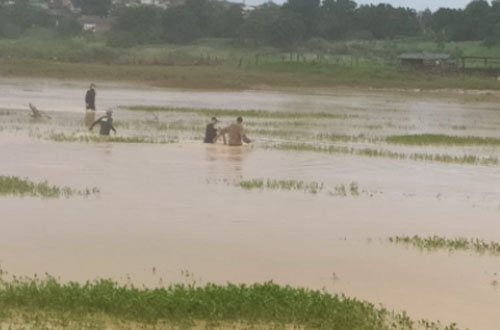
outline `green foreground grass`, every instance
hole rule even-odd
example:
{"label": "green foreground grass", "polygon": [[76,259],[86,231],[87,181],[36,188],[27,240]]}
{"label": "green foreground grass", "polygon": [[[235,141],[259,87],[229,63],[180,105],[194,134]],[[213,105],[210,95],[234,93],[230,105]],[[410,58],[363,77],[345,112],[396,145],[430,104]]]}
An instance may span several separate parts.
{"label": "green foreground grass", "polygon": [[29,180],[11,176],[0,176],[0,196],[23,196],[47,198],[69,197],[76,196],[80,196],[87,197],[91,195],[100,193],[98,188],[86,188],[83,190],[79,190],[68,187],[61,187],[54,185],[50,185],[47,181],[36,183]]}
{"label": "green foreground grass", "polygon": [[[247,326],[236,328],[279,329],[289,328],[310,329],[348,330],[457,329],[454,325],[443,327],[436,323],[424,321],[414,322],[405,313],[397,314],[369,303],[329,293],[278,285],[271,282],[251,285],[240,285],[228,284],[224,285],[208,284],[204,286],[184,285],[174,285],[157,289],[137,288],[131,285],[120,285],[110,280],[100,280],[83,284],[74,282],[62,283],[52,277],[44,279],[18,278],[0,281],[0,324],[17,323],[19,315],[23,315],[23,322],[29,329],[31,324],[44,324],[38,315],[50,315],[51,321],[60,320],[66,324],[80,320],[93,326],[79,326],[83,329],[107,329],[110,325],[100,322],[92,322],[92,319],[102,320],[104,316],[123,323],[122,328],[137,328],[141,325],[152,325],[156,328],[166,328],[171,325],[189,329],[203,323],[206,328],[218,329],[221,324],[238,324]],[[127,327],[126,321],[137,326]]]}
{"label": "green foreground grass", "polygon": [[421,237],[416,235],[414,236],[400,236],[390,237],[389,241],[393,243],[413,246],[425,250],[433,250],[446,249],[451,251],[454,250],[467,250],[476,252],[481,254],[488,253],[495,255],[500,255],[500,243],[494,242],[488,242],[478,239],[473,239],[461,238],[449,239],[445,237],[434,236],[426,237]]}

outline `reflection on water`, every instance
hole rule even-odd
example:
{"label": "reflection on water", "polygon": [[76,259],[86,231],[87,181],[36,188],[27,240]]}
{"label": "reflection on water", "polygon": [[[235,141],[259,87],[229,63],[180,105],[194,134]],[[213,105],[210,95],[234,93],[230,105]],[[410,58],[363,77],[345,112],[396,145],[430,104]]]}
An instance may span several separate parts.
{"label": "reflection on water", "polygon": [[[59,143],[29,138],[13,129],[0,132],[0,174],[27,177],[35,181],[47,180],[54,184],[78,188],[95,185],[101,189],[100,197],[48,200],[0,197],[0,261],[2,268],[19,275],[50,273],[64,280],[85,280],[100,277],[111,277],[125,282],[128,274],[136,283],[153,284],[184,281],[180,270],[189,270],[204,282],[252,282],[273,280],[280,283],[341,292],[395,309],[408,311],[412,317],[458,323],[473,330],[497,329],[500,306],[500,291],[491,285],[500,272],[500,257],[459,252],[428,253],[389,244],[385,238],[396,235],[436,235],[500,241],[500,184],[496,167],[402,161],[388,159],[265,150],[257,145],[240,148],[191,142],[164,145],[100,143]],[[371,197],[365,193],[358,197],[332,197],[326,194],[313,195],[295,191],[246,191],[226,184],[208,184],[209,180],[241,178],[319,181],[330,187],[356,181],[361,189],[378,192]],[[340,103],[352,96],[322,96],[320,103]],[[257,100],[245,106],[251,107],[262,102],[261,94],[245,93],[246,100]],[[438,116],[455,115],[448,103]],[[295,98],[284,94],[279,97],[292,105]],[[26,94],[11,87],[10,94]],[[372,102],[383,104],[382,95]],[[386,103],[395,100],[386,96]],[[398,95],[394,102],[402,102]]]}
{"label": "reflection on water", "polygon": [[243,173],[244,160],[249,156],[253,150],[253,147],[248,145],[239,147],[231,146],[220,144],[205,144],[206,154],[207,158],[206,159],[209,163],[213,161],[214,169],[217,163],[224,162],[232,165],[232,173],[226,173],[229,174],[239,175]]}

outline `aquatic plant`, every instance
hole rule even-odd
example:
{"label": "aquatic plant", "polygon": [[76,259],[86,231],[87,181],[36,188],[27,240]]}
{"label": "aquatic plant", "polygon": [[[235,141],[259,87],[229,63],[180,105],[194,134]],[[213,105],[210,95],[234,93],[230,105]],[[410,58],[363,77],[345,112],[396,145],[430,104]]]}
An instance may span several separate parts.
{"label": "aquatic plant", "polygon": [[405,160],[406,159],[418,161],[430,161],[447,163],[468,164],[495,165],[499,163],[498,157],[480,157],[472,155],[456,156],[441,154],[433,154],[415,153],[409,154],[387,150],[368,148],[358,149],[344,146],[322,145],[315,145],[304,143],[284,143],[270,146],[272,148],[280,150],[301,151],[317,152],[335,154],[347,154],[371,157],[380,157]]}
{"label": "aquatic plant", "polygon": [[223,109],[195,108],[158,107],[152,106],[121,106],[121,108],[133,111],[160,112],[187,113],[209,117],[213,116],[222,117],[237,117],[239,116],[251,118],[262,118],[285,119],[313,118],[322,119],[346,119],[359,117],[357,115],[349,114],[339,114],[323,112],[310,112],[306,111],[302,112],[286,112],[262,110],[245,110]]}
{"label": "aquatic plant", "polygon": [[307,182],[295,180],[273,180],[269,179],[265,180],[261,179],[254,179],[250,180],[243,180],[235,183],[236,186],[249,190],[256,189],[284,190],[298,190],[303,191],[307,193],[316,194],[323,189],[323,183],[313,182]]}
{"label": "aquatic plant", "polygon": [[72,142],[95,143],[101,142],[122,143],[137,143],[160,144],[165,144],[178,142],[176,140],[164,137],[153,137],[131,136],[110,136],[88,135],[82,135],[59,133],[53,133],[47,136],[48,139],[57,142]]}
{"label": "aquatic plant", "polygon": [[446,249],[451,250],[471,250],[481,254],[486,252],[497,255],[500,255],[500,243],[494,242],[488,242],[476,238],[476,239],[459,238],[451,239],[444,237],[435,236],[425,237],[421,237],[417,235],[412,236],[399,236],[391,237],[387,240],[392,243],[410,245],[421,249],[430,250]]}
{"label": "aquatic plant", "polygon": [[459,146],[473,145],[494,146],[500,146],[500,138],[470,136],[451,136],[439,134],[420,134],[416,135],[402,135],[390,136],[386,138],[386,143],[419,146],[427,145],[450,146],[456,145]]}
{"label": "aquatic plant", "polygon": [[352,196],[359,196],[360,192],[359,194],[359,188],[357,183],[356,182],[352,182],[350,185],[350,191]]}
{"label": "aquatic plant", "polygon": [[[44,321],[43,316],[48,315],[45,320],[56,320],[65,324],[94,321],[93,324],[102,319],[115,320],[123,327],[132,323],[136,326],[147,325],[163,328],[174,325],[186,328],[201,324],[223,325],[228,324],[242,324],[250,326],[261,325],[265,328],[274,328],[350,330],[365,330],[444,329],[439,323],[425,321],[413,322],[406,313],[394,313],[373,304],[344,296],[325,292],[279,285],[272,282],[252,284],[207,284],[203,286],[188,284],[177,284],[158,288],[136,287],[130,284],[122,285],[108,279],[87,282],[83,284],[75,282],[63,283],[50,276],[44,278],[20,278],[16,277],[12,280],[0,280],[0,322],[8,325],[13,323],[26,325],[39,324]],[[105,320],[98,328],[103,329],[109,328]]]}
{"label": "aquatic plant", "polygon": [[46,181],[37,183],[33,182],[28,179],[23,179],[13,176],[0,176],[0,195],[25,196],[48,198],[67,197],[71,197],[75,195],[80,196],[87,197],[94,194],[98,194],[100,192],[98,188],[86,188],[82,190],[79,190],[68,187],[60,187],[55,185],[51,185]]}
{"label": "aquatic plant", "polygon": [[334,195],[341,196],[347,196],[347,191],[345,185],[341,184],[343,185],[335,186],[334,191],[335,191]]}

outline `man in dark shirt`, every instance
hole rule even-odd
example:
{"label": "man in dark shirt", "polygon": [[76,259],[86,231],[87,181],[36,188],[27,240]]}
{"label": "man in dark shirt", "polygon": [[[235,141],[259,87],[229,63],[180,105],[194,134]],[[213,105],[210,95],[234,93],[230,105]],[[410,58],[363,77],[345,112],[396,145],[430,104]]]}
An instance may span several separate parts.
{"label": "man in dark shirt", "polygon": [[205,136],[204,143],[214,143],[214,139],[216,138],[217,134],[217,130],[215,127],[215,126],[218,121],[216,118],[217,117],[212,117],[211,121],[206,127],[206,131]]}
{"label": "man in dark shirt", "polygon": [[95,111],[96,110],[95,103],[95,98],[96,94],[95,89],[96,85],[92,83],[91,85],[90,83],[90,87],[86,94],[85,98],[86,108],[87,110],[91,110]]}
{"label": "man in dark shirt", "polygon": [[113,130],[116,135],[116,130],[113,125],[112,110],[107,110],[105,116],[101,117],[94,122],[90,127],[89,130],[91,131],[95,125],[100,124],[100,135],[105,136],[109,136],[110,132],[110,130]]}

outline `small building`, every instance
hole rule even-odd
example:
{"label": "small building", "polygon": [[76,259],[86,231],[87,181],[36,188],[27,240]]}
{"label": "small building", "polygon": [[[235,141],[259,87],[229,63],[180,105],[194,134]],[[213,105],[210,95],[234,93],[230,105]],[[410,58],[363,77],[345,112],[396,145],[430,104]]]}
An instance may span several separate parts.
{"label": "small building", "polygon": [[89,15],[82,15],[76,20],[81,24],[84,31],[96,33],[103,33],[108,32],[111,28],[111,23],[109,18],[105,17]]}
{"label": "small building", "polygon": [[431,53],[404,53],[398,56],[398,58],[402,66],[424,69],[429,68],[441,68],[449,66],[450,56],[449,54]]}

